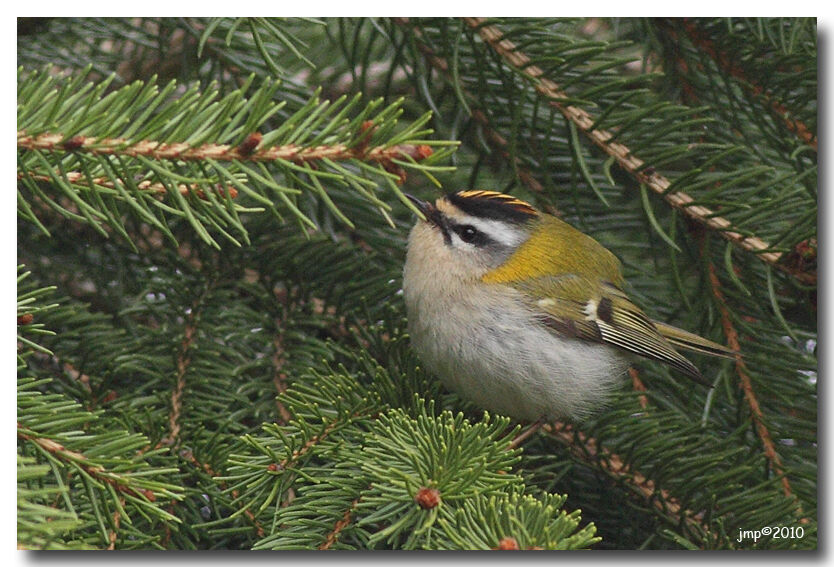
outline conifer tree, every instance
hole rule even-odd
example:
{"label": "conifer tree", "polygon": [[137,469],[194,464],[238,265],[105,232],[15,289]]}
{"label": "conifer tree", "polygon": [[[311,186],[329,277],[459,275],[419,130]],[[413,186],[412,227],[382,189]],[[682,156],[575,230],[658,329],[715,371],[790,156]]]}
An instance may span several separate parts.
{"label": "conifer tree", "polygon": [[[817,168],[816,23],[814,19],[198,19],[19,19],[18,23],[17,146],[18,228],[18,543],[26,549],[815,549],[817,520],[816,265]],[[607,405],[583,421],[551,423],[521,443],[513,443],[523,425],[473,406],[444,388],[411,351],[400,288],[406,238],[415,216],[404,190],[427,199],[462,187],[507,191],[567,220],[611,249],[623,263],[629,294],[649,315],[739,350],[734,360],[692,357],[713,387],[697,386],[651,361],[636,365]]]}

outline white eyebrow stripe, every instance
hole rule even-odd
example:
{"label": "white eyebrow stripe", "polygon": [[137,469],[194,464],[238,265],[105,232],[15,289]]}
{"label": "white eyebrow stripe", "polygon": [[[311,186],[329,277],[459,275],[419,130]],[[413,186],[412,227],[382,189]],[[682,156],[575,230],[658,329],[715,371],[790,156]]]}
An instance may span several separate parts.
{"label": "white eyebrow stripe", "polygon": [[469,224],[503,246],[511,247],[515,247],[521,244],[526,238],[526,233],[513,225],[499,220],[478,218],[467,215],[459,215],[453,219],[456,224],[462,225]]}

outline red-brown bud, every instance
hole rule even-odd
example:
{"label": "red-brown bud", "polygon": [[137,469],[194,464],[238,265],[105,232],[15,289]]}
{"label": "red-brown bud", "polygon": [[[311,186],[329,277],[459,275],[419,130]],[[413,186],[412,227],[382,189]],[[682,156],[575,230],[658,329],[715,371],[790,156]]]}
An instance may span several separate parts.
{"label": "red-brown bud", "polygon": [[74,151],[80,149],[84,145],[85,141],[85,136],[75,136],[64,142],[63,145],[64,150],[69,152]]}
{"label": "red-brown bud", "polygon": [[497,547],[493,548],[496,550],[520,550],[519,544],[515,538],[511,537],[505,537],[500,540]]}
{"label": "red-brown bud", "polygon": [[415,500],[420,507],[424,509],[432,509],[439,505],[441,501],[440,493],[437,489],[425,487],[422,487],[415,496]]}
{"label": "red-brown bud", "polygon": [[246,139],[238,146],[238,152],[243,156],[248,156],[252,154],[256,149],[261,142],[263,137],[262,134],[258,132],[255,132],[248,135]]}
{"label": "red-brown bud", "polygon": [[427,145],[419,145],[416,149],[416,154],[415,159],[419,161],[425,159],[429,157],[434,153],[432,148]]}

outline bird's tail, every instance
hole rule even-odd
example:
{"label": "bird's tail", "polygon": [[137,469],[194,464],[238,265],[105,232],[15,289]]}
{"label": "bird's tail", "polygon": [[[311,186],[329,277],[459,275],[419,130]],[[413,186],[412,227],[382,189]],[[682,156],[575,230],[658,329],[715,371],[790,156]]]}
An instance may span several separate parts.
{"label": "bird's tail", "polygon": [[669,341],[673,346],[708,355],[729,358],[734,358],[739,352],[727,347],[701,337],[695,334],[661,322],[653,321],[654,324],[661,335]]}

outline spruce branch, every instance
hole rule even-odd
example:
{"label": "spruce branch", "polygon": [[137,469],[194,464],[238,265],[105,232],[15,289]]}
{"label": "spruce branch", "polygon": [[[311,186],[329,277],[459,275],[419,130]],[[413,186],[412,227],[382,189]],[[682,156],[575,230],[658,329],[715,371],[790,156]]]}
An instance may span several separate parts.
{"label": "spruce branch", "polygon": [[[221,490],[226,491],[227,485],[221,477],[221,474],[214,470],[212,466],[208,463],[202,463],[198,461],[191,450],[186,449],[180,452],[181,456],[198,470],[203,471],[217,483]],[[251,522],[257,537],[264,537],[265,533],[264,529],[251,510],[249,508],[242,510],[243,515]],[[233,499],[237,500],[241,494],[236,488],[230,492]]]}
{"label": "spruce branch", "polygon": [[[768,104],[771,111],[781,120],[788,130],[796,134],[802,142],[817,152],[817,136],[808,126],[799,119],[794,117],[796,115],[788,107],[777,99],[773,93],[769,92],[761,85],[756,83],[738,60],[731,59],[727,54],[718,50],[713,40],[698,26],[697,21],[690,18],[683,18],[682,27],[689,40],[711,58],[720,70],[728,76],[735,78],[741,85],[755,96],[760,97]],[[674,30],[669,30],[674,38],[676,34]]]}
{"label": "spruce branch", "polygon": [[670,191],[672,183],[638,157],[624,144],[615,140],[615,135],[601,128],[585,110],[567,102],[571,98],[535,64],[495,25],[488,24],[486,18],[464,18],[465,22],[513,68],[533,82],[535,90],[540,93],[572,123],[637,181],[663,197],[666,201],[692,219],[718,232],[725,238],[769,264],[795,277],[802,282],[813,284],[816,280],[815,275],[802,272],[795,272],[780,262],[782,253],[770,251],[771,245],[758,237],[742,234],[734,230],[731,222],[706,206],[695,204],[695,199],[682,191]]}
{"label": "spruce branch", "polygon": [[437,523],[445,528],[440,536],[443,549],[518,550],[574,550],[591,548],[602,539],[596,535],[595,525],[590,523],[579,529],[580,519],[579,511],[567,512],[562,508],[567,498],[563,495],[547,494],[537,497],[517,491],[512,491],[507,494],[493,496],[487,499],[470,500],[457,510],[453,523],[441,517]]}
{"label": "spruce branch", "polygon": [[764,422],[764,417],[749,376],[742,354],[738,333],[732,322],[726,300],[721,290],[721,284],[714,265],[710,262],[708,265],[710,285],[721,316],[721,321],[727,341],[728,346],[737,352],[734,356],[736,373],[749,408],[754,427],[763,447],[765,455],[774,473],[779,476],[785,496],[789,498],[793,497],[789,480],[784,470],[780,456],[776,450],[770,433]]}
{"label": "spruce branch", "polygon": [[[373,396],[365,397],[342,376],[320,376],[318,382],[310,385],[298,384],[284,393],[284,403],[293,417],[292,430],[286,432],[275,423],[262,426],[265,436],[245,435],[243,439],[245,447],[256,454],[254,458],[244,454],[234,454],[230,460],[231,466],[228,473],[215,479],[226,483],[226,492],[236,495],[232,503],[240,509],[231,518],[249,509],[258,518],[297,482],[297,470],[303,470],[303,464],[341,441],[346,433],[351,436],[350,426],[369,417],[378,411],[380,406]],[[330,441],[335,434],[336,440]]]}
{"label": "spruce branch", "polygon": [[451,70],[447,60],[437,55],[431,47],[424,41],[422,32],[418,27],[410,26],[409,18],[393,18],[394,23],[409,29],[416,40],[416,46],[423,54],[431,66],[441,72],[448,82],[455,85],[462,104],[464,104],[471,117],[481,126],[485,139],[495,150],[503,158],[511,160],[519,178],[525,185],[533,191],[540,193],[545,189],[534,173],[524,165],[520,157],[510,153],[508,141],[493,126],[484,112],[475,106],[477,101],[464,87],[459,85]]}
{"label": "spruce branch", "polygon": [[[360,160],[370,163],[382,165],[387,171],[409,159],[419,163],[433,154],[433,149],[428,145],[403,144],[390,146],[386,145],[371,147],[364,145],[349,146],[345,144],[320,145],[305,147],[293,144],[256,149],[260,142],[260,134],[254,144],[250,142],[253,138],[244,139],[237,147],[226,144],[206,144],[195,146],[184,142],[168,143],[146,140],[135,142],[122,138],[100,139],[78,135],[66,140],[65,135],[46,132],[41,133],[34,137],[26,135],[25,131],[17,131],[17,145],[19,149],[82,153],[97,156],[112,156],[143,157],[154,160],[206,161],[290,162],[298,166],[308,163],[320,163],[326,160],[335,161]],[[80,179],[76,172],[74,180]]]}
{"label": "spruce branch", "polygon": [[[310,18],[291,19],[285,18],[213,18],[205,23],[195,20],[190,23],[200,34],[197,56],[200,56],[207,47],[222,58],[231,51],[251,52],[256,51],[271,74],[275,76],[286,76],[287,70],[277,63],[272,54],[279,55],[283,52],[292,54],[295,58],[310,67],[315,67],[314,63],[303,54],[311,47],[305,40],[292,31],[292,26],[302,23],[324,26],[324,22]],[[216,37],[222,35],[223,39]]]}
{"label": "spruce branch", "polygon": [[286,356],[281,333],[275,335],[274,343],[273,364],[275,371],[273,381],[277,393],[276,400],[276,406],[279,418],[279,423],[284,424],[290,420],[291,416],[281,400],[281,395],[287,390],[287,382],[288,374],[283,370],[286,360]]}
{"label": "spruce branch", "polygon": [[38,464],[35,458],[17,455],[17,549],[84,549],[93,548],[89,544],[62,540],[65,535],[80,527],[83,523],[71,510],[65,510],[55,506],[41,504],[48,497],[66,498],[69,490],[66,486],[49,486],[50,465]]}
{"label": "spruce branch", "polygon": [[86,456],[78,452],[67,449],[62,445],[49,438],[41,436],[17,423],[18,431],[17,435],[19,439],[30,441],[63,463],[75,465],[95,479],[113,487],[118,491],[137,498],[143,498],[153,503],[157,498],[151,490],[142,490],[141,493],[135,489],[130,487],[129,481],[123,476],[110,472],[103,466],[90,464]]}
{"label": "spruce branch", "polygon": [[[66,180],[73,184],[90,188],[99,187],[110,189],[116,189],[116,185],[111,179],[104,177],[93,178],[92,183],[87,184],[87,178],[83,172],[69,171],[65,173]],[[139,182],[135,186],[140,191],[146,191],[161,197],[167,193],[168,187],[162,183],[154,183],[149,180]],[[201,187],[197,183],[187,184],[176,184],[176,188],[182,196],[194,195],[200,199],[209,200]],[[55,178],[47,175],[40,175],[29,171],[19,172],[17,177],[19,181],[25,176],[34,181],[45,182],[50,182]],[[220,199],[228,195],[232,200],[238,196],[238,191],[233,187],[215,186],[214,191]],[[120,188],[125,189],[124,184]]]}
{"label": "spruce branch", "polygon": [[[181,488],[159,479],[172,470],[161,468],[149,469],[148,455],[130,455],[138,447],[147,442],[146,438],[122,431],[96,432],[81,435],[72,429],[80,424],[95,422],[100,415],[81,410],[78,404],[58,395],[40,395],[36,388],[40,382],[30,378],[20,378],[18,382],[18,413],[17,436],[21,453],[38,455],[53,471],[53,480],[62,490],[63,496],[52,506],[61,509],[64,505],[76,517],[84,520],[81,527],[95,517],[105,546],[111,546],[118,534],[122,518],[133,526],[137,521],[136,516],[148,518],[155,517],[164,523],[181,521],[160,507],[162,501],[173,501],[182,498]],[[91,508],[74,502],[82,499],[81,494],[99,493],[91,503]],[[103,516],[110,509],[113,530],[105,530]]]}
{"label": "spruce branch", "polygon": [[[279,207],[287,210],[303,224],[316,229],[316,224],[298,207],[298,196],[306,192],[316,195],[336,217],[351,228],[353,224],[328,194],[338,188],[350,187],[388,219],[389,204],[378,195],[380,180],[404,203],[409,203],[398,187],[407,179],[407,170],[420,171],[433,180],[432,173],[449,169],[434,165],[454,151],[454,143],[424,140],[429,113],[403,127],[398,121],[403,99],[383,107],[381,99],[361,105],[361,97],[342,97],[332,102],[311,97],[301,109],[278,120],[285,104],[273,101],[279,83],[268,81],[249,94],[252,76],[244,85],[220,99],[216,86],[202,90],[194,86],[174,99],[175,81],[159,89],[154,80],[133,83],[104,95],[109,80],[94,87],[83,83],[84,75],[71,79],[53,78],[48,71],[27,74],[20,69],[18,89],[18,180],[29,191],[17,193],[22,215],[42,227],[29,202],[43,203],[65,216],[91,225],[104,235],[106,225],[127,236],[122,219],[127,212],[154,226],[172,239],[169,217],[184,219],[209,245],[219,246],[212,231],[240,244],[228,229],[249,240],[241,215],[266,210],[280,218]],[[247,208],[230,200],[234,194],[243,193],[257,207]],[[163,187],[167,200],[154,199]],[[57,189],[59,200],[49,194]]]}
{"label": "spruce branch", "polygon": [[177,446],[181,443],[180,436],[180,421],[182,410],[182,398],[185,388],[186,375],[191,363],[191,350],[192,350],[200,314],[207,295],[211,291],[207,285],[191,308],[187,310],[186,320],[184,324],[183,337],[176,355],[176,378],[174,387],[171,393],[171,408],[169,418],[169,431],[167,436],[159,444]]}
{"label": "spruce branch", "polygon": [[320,550],[329,550],[338,539],[339,535],[352,521],[352,517],[361,498],[356,498],[351,502],[350,507],[346,509],[342,518],[335,523],[331,531],[327,534],[326,539],[318,548]]}
{"label": "spruce branch", "polygon": [[[321,444],[338,427],[344,424],[334,421],[323,426],[319,432],[313,435],[302,444],[299,448],[295,449],[285,458],[278,463],[274,463],[276,470],[284,470],[293,466],[303,457],[317,446]],[[360,414],[354,414],[350,417],[360,417]]]}
{"label": "spruce branch", "polygon": [[710,533],[697,514],[685,509],[666,489],[659,488],[654,481],[636,470],[619,456],[599,444],[597,440],[571,425],[563,422],[543,425],[543,427],[553,439],[564,445],[575,458],[601,471],[617,482],[625,483],[673,526],[685,525],[696,534],[704,535]]}
{"label": "spruce branch", "polygon": [[120,496],[119,501],[119,505],[113,513],[111,522],[113,527],[109,533],[109,543],[106,550],[115,550],[117,540],[120,527],[121,527],[121,514],[120,509],[124,508],[126,502],[124,498]]}
{"label": "spruce branch", "polygon": [[[39,335],[54,335],[53,331],[48,330],[38,318],[46,312],[57,307],[56,303],[44,305],[38,300],[56,290],[54,286],[49,286],[37,288],[29,285],[25,280],[31,275],[31,271],[24,271],[25,267],[21,264],[17,266],[17,287],[18,291],[17,302],[17,330],[18,352],[18,365],[23,364],[22,354],[29,350],[52,355],[50,351],[36,342],[34,338]],[[34,335],[31,339],[25,335]]]}

